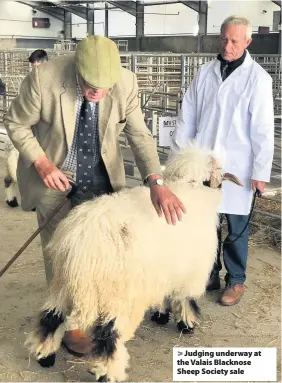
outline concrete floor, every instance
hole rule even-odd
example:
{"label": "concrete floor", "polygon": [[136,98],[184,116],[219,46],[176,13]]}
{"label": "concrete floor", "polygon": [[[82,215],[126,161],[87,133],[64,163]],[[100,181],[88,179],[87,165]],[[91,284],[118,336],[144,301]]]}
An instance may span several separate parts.
{"label": "concrete floor", "polygon": [[[238,305],[231,307],[222,307],[215,303],[220,293],[216,292],[207,295],[198,302],[202,311],[202,318],[193,336],[184,335],[180,337],[173,322],[163,328],[157,327],[146,318],[138,330],[135,337],[127,344],[131,358],[128,381],[142,382],[159,381],[165,382],[172,381],[172,351],[174,346],[199,347],[278,347],[278,381],[280,381],[280,350],[281,298],[280,294],[281,258],[279,253],[266,247],[251,247],[247,272],[246,291],[242,300]],[[26,334],[33,330],[33,319],[40,309],[46,296],[46,287],[39,240],[36,238],[0,280],[0,382],[25,381],[59,382],[70,381],[93,381],[93,377],[87,371],[86,365],[80,360],[70,356],[63,350],[59,351],[56,365],[49,369],[42,369],[33,358],[30,358],[24,344]],[[6,206],[3,187],[3,161],[0,157],[0,239],[1,247],[0,268],[2,268],[27,239],[37,228],[35,213],[22,211],[19,207],[12,209]]]}

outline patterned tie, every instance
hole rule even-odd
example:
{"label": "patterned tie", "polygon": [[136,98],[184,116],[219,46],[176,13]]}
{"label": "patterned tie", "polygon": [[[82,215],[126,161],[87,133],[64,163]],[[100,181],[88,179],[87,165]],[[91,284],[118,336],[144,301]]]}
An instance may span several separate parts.
{"label": "patterned tie", "polygon": [[228,65],[229,64],[225,63],[222,68],[222,74],[221,72],[222,77],[222,81],[224,81],[227,77],[227,73],[226,73],[228,66]]}
{"label": "patterned tie", "polygon": [[77,168],[76,179],[79,187],[84,191],[91,189],[93,185],[93,169],[94,159],[93,161],[94,153],[94,143],[93,136],[94,124],[93,117],[89,101],[84,98],[81,108],[79,120],[77,142]]}

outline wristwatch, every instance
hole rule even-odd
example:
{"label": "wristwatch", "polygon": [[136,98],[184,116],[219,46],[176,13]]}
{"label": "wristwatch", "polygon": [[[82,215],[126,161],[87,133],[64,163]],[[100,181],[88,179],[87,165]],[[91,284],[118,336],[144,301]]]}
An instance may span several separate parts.
{"label": "wristwatch", "polygon": [[164,184],[164,180],[160,178],[153,181],[149,181],[147,177],[145,184],[147,185],[145,186],[152,186],[156,185],[163,186]]}

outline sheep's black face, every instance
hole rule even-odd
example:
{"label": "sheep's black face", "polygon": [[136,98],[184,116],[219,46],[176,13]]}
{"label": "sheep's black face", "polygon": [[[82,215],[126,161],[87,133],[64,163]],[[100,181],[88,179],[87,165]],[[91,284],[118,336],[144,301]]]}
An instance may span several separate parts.
{"label": "sheep's black face", "polygon": [[[204,186],[209,187],[213,187],[211,186],[211,182],[209,179],[208,181],[204,181],[203,184]],[[222,183],[220,183],[220,185],[219,183],[217,187],[215,188],[220,189],[222,188]]]}
{"label": "sheep's black face", "polygon": [[204,180],[203,185],[207,187],[211,187],[211,183],[209,179],[208,181],[205,181]]}

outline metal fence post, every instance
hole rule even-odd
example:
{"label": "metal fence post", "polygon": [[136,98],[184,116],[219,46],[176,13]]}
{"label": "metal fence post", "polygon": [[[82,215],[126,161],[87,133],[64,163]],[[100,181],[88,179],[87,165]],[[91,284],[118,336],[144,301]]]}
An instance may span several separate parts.
{"label": "metal fence post", "polygon": [[132,55],[131,58],[131,71],[135,73],[136,73],[136,63],[137,59],[136,55]]}

